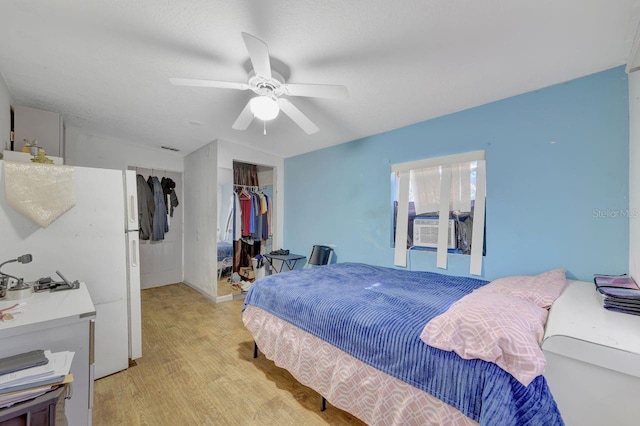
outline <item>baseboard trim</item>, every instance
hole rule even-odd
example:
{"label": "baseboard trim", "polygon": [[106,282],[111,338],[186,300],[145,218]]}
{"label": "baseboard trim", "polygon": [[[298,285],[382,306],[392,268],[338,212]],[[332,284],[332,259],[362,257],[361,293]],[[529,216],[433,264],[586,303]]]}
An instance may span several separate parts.
{"label": "baseboard trim", "polygon": [[218,303],[217,297],[212,296],[212,295],[207,293],[198,287],[188,282],[183,280],[182,283],[193,289],[214,302]]}
{"label": "baseboard trim", "polygon": [[228,295],[218,296],[216,299],[216,303],[224,302],[228,301],[232,301],[234,299],[233,294],[226,294]]}

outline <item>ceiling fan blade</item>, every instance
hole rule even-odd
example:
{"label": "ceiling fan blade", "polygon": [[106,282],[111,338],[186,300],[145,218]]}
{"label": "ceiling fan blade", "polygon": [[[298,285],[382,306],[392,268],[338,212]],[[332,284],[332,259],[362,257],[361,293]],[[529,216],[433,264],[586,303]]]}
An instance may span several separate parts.
{"label": "ceiling fan blade", "polygon": [[308,134],[313,134],[319,131],[319,128],[308,118],[295,106],[288,100],[284,98],[279,98],[278,103],[282,111],[288,116],[300,127]]}
{"label": "ceiling fan blade", "polygon": [[242,35],[244,39],[247,50],[255,72],[258,75],[267,79],[271,79],[272,78],[270,61],[268,47],[263,41],[247,33],[242,32]]}
{"label": "ceiling fan blade", "polygon": [[254,118],[253,114],[250,108],[250,102],[248,102],[234,123],[232,128],[238,130],[246,130],[252,122]]}
{"label": "ceiling fan blade", "polygon": [[249,89],[248,84],[244,83],[227,82],[223,81],[209,80],[192,79],[182,78],[169,78],[170,84],[178,86],[205,87],[220,88],[243,90]]}
{"label": "ceiling fan blade", "polygon": [[341,85],[304,84],[283,84],[281,87],[288,96],[298,96],[322,98],[345,99],[349,97],[348,91],[346,87]]}

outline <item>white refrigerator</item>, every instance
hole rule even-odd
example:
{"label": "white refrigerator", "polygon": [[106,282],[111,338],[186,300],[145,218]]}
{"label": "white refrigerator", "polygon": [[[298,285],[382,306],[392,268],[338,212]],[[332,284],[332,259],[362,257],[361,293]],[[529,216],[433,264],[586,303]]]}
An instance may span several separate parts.
{"label": "white refrigerator", "polygon": [[0,167],[0,262],[28,253],[33,255],[33,262],[26,264],[12,263],[4,266],[3,271],[15,276],[24,278],[26,282],[49,276],[55,280],[60,280],[55,271],[59,271],[70,281],[77,280],[86,284],[96,309],[95,342],[95,379],[129,368],[129,359],[139,358],[142,354],[141,330],[140,287],[137,198],[135,172],[79,167],[75,167],[75,205],[46,228],[42,228],[10,207],[5,200],[4,168]]}

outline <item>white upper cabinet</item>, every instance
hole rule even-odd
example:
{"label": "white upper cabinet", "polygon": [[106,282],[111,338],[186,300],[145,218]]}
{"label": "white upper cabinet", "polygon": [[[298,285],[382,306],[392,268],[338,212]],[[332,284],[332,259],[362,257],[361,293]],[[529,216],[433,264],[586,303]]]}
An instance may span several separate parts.
{"label": "white upper cabinet", "polygon": [[38,146],[45,150],[47,156],[64,157],[64,128],[62,116],[56,113],[22,106],[15,106],[14,110],[15,116],[14,128],[15,132],[15,150],[19,151],[24,144],[23,140],[37,139]]}

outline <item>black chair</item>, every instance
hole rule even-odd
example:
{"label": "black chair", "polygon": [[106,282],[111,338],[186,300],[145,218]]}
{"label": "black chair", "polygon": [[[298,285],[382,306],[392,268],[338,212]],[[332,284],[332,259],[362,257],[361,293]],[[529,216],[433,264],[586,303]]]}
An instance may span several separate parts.
{"label": "black chair", "polygon": [[330,264],[333,254],[333,249],[330,247],[322,245],[314,245],[308,261],[308,267],[326,265]]}

